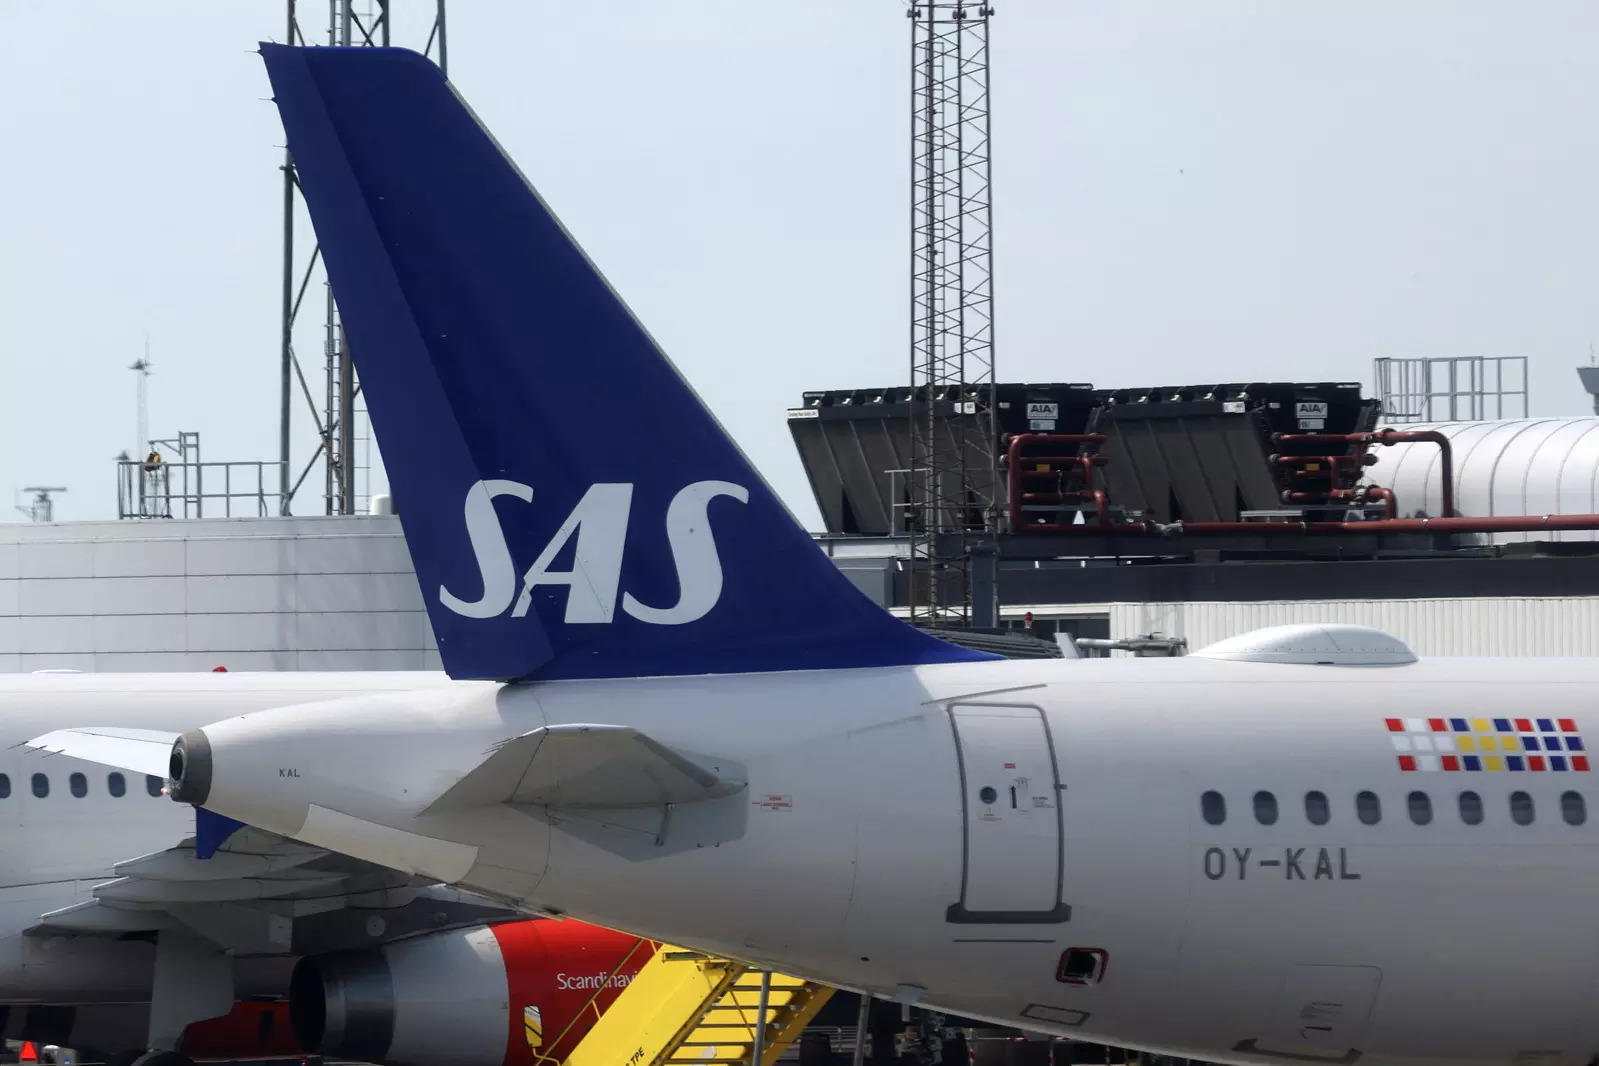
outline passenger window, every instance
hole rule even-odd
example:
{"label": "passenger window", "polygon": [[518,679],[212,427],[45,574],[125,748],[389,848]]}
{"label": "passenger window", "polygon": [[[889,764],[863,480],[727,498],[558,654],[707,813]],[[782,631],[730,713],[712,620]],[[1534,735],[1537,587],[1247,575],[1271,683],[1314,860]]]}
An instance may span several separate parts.
{"label": "passenger window", "polygon": [[1225,800],[1217,791],[1207,791],[1202,796],[1202,814],[1205,821],[1211,825],[1220,825],[1224,823],[1226,818]]}
{"label": "passenger window", "polygon": [[111,772],[107,779],[107,790],[112,797],[119,798],[124,796],[126,791],[126,782],[123,774],[119,772]]}
{"label": "passenger window", "polygon": [[1274,825],[1278,818],[1278,805],[1273,793],[1266,791],[1257,791],[1253,798],[1254,812],[1258,822],[1263,825]]}
{"label": "passenger window", "polygon": [[72,795],[76,798],[84,798],[87,794],[87,780],[85,775],[81,773],[76,772],[69,775],[69,789]]}
{"label": "passenger window", "polygon": [[1419,826],[1429,825],[1432,820],[1433,814],[1429,796],[1425,792],[1413,791],[1407,796],[1407,804],[1410,817],[1413,823]]}
{"label": "passenger window", "polygon": [[1561,800],[1562,817],[1567,824],[1575,826],[1584,824],[1586,819],[1585,801],[1583,796],[1574,790],[1562,793]]}
{"label": "passenger window", "polygon": [[1529,825],[1533,822],[1535,813],[1532,799],[1528,793],[1521,791],[1511,792],[1509,799],[1512,820],[1519,825]]}
{"label": "passenger window", "polygon": [[0,774],[0,799],[10,798],[11,793],[11,783],[8,775],[4,774]]}
{"label": "passenger window", "polygon": [[1459,796],[1459,811],[1462,821],[1468,825],[1480,825],[1484,818],[1484,809],[1480,796],[1473,791],[1462,791]]}
{"label": "passenger window", "polygon": [[1305,811],[1307,820],[1314,825],[1326,825],[1330,818],[1330,808],[1326,795],[1319,791],[1311,791],[1306,793],[1305,800]]}
{"label": "passenger window", "polygon": [[1380,801],[1376,794],[1370,791],[1363,791],[1357,794],[1356,803],[1357,817],[1364,825],[1375,825],[1381,820],[1381,810]]}
{"label": "passenger window", "polygon": [[159,797],[162,793],[163,782],[161,778],[151,775],[146,775],[146,785],[147,793],[152,797]]}
{"label": "passenger window", "polygon": [[31,778],[31,787],[34,796],[38,798],[47,798],[49,794],[49,784],[47,776],[42,773],[34,773]]}

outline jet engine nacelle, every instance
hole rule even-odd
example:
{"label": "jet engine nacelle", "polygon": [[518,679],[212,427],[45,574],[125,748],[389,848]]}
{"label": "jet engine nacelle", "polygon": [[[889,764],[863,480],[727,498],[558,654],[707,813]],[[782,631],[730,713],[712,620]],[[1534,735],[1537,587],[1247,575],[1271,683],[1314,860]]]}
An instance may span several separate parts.
{"label": "jet engine nacelle", "polygon": [[392,1066],[434,1066],[441,1061],[466,1066],[532,1065],[536,1055],[562,1060],[593,1024],[596,1013],[585,1008],[592,999],[601,1010],[609,1005],[655,951],[652,942],[572,921],[536,920],[428,934],[367,951],[307,957],[298,964],[291,982],[290,1016],[298,1042],[307,1052]]}

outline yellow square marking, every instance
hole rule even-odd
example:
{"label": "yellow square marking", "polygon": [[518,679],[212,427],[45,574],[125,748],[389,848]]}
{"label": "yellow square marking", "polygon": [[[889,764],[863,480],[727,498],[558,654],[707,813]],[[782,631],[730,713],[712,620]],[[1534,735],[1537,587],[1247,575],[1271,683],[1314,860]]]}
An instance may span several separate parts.
{"label": "yellow square marking", "polygon": [[1485,770],[1493,772],[1503,771],[1503,761],[1501,757],[1497,755],[1484,756],[1483,762]]}
{"label": "yellow square marking", "polygon": [[1470,720],[1471,727],[1474,733],[1486,733],[1491,732],[1491,724],[1488,719],[1482,718],[1474,718]]}
{"label": "yellow square marking", "polygon": [[1474,737],[1467,735],[1460,735],[1455,738],[1459,749],[1461,752],[1471,752],[1476,750]]}

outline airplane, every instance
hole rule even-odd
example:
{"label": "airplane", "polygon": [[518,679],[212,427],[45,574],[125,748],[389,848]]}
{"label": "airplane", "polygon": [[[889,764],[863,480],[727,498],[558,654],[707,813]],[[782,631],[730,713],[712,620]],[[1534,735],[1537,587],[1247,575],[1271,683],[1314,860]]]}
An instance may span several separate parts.
{"label": "airplane", "polygon": [[940,642],[884,613],[849,584],[805,534],[437,68],[409,51],[261,46],[345,323],[444,664],[456,686],[366,693],[224,716],[198,730],[132,734],[85,725],[35,738],[36,747],[168,778],[174,800],[296,841],[546,914],[576,917],[897,1001],[1086,1040],[1222,1063],[1587,1064],[1599,1051],[1592,901],[1599,876],[1586,810],[1596,660],[1418,659],[1399,639],[1359,626],[1288,626],[1236,637],[1179,659],[1006,662]]}
{"label": "airplane", "polygon": [[[133,775],[68,758],[42,757],[21,744],[51,725],[114,709],[116,722],[182,730],[216,715],[363,692],[423,692],[452,684],[440,674],[383,672],[332,674],[81,675],[54,673],[0,676],[0,980],[0,1029],[9,1038],[73,1048],[81,1061],[301,1060],[309,1052],[379,1063],[535,1066],[539,1055],[561,1058],[592,1025],[591,995],[603,1010],[655,949],[632,936],[573,922],[538,920],[422,879],[193,813],[166,800],[164,775]],[[530,1041],[530,1017],[550,1038]],[[615,972],[617,984],[601,986],[594,979]]]}

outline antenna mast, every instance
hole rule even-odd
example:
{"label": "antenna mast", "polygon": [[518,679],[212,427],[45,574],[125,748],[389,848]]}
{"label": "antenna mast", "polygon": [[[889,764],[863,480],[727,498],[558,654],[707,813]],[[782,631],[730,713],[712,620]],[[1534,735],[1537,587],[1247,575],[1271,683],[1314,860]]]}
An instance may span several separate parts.
{"label": "antenna mast", "polygon": [[56,486],[30,486],[23,488],[23,492],[33,494],[33,498],[27,507],[19,506],[16,509],[34,523],[49,523],[53,521],[53,494],[60,494],[68,491],[66,487]]}
{"label": "antenna mast", "polygon": [[150,445],[148,426],[148,379],[153,365],[149,358],[149,342],[147,337],[144,343],[144,356],[130,365],[129,369],[135,372],[137,384],[136,401],[136,445],[133,453],[135,457],[143,457]]}
{"label": "antenna mast", "polygon": [[[280,355],[280,472],[279,514],[291,515],[296,493],[319,463],[324,471],[324,514],[355,514],[360,504],[356,475],[362,467],[356,436],[360,390],[333,291],[322,268],[320,248],[311,234],[310,253],[297,259],[297,231],[309,228],[292,156],[285,148],[283,167],[283,272],[281,282]],[[325,36],[319,27],[308,36],[299,19],[297,0],[286,0],[287,43],[302,46],[322,40],[329,46],[390,46],[393,0],[328,0]],[[307,292],[315,280],[324,287],[321,341],[324,357],[324,389],[320,401],[314,394],[295,349],[295,333]],[[301,392],[315,427],[315,448],[296,475],[292,470],[292,412],[294,391]],[[447,75],[446,0],[433,0],[434,16],[425,39],[411,44],[436,60]]]}
{"label": "antenna mast", "polygon": [[906,487],[910,562],[908,603],[912,622],[994,624],[995,600],[991,569],[974,586],[973,549],[989,544],[998,527],[997,443],[993,408],[995,379],[992,271],[988,33],[993,7],[964,0],[914,0],[907,12],[912,28],[912,208],[910,461]]}

